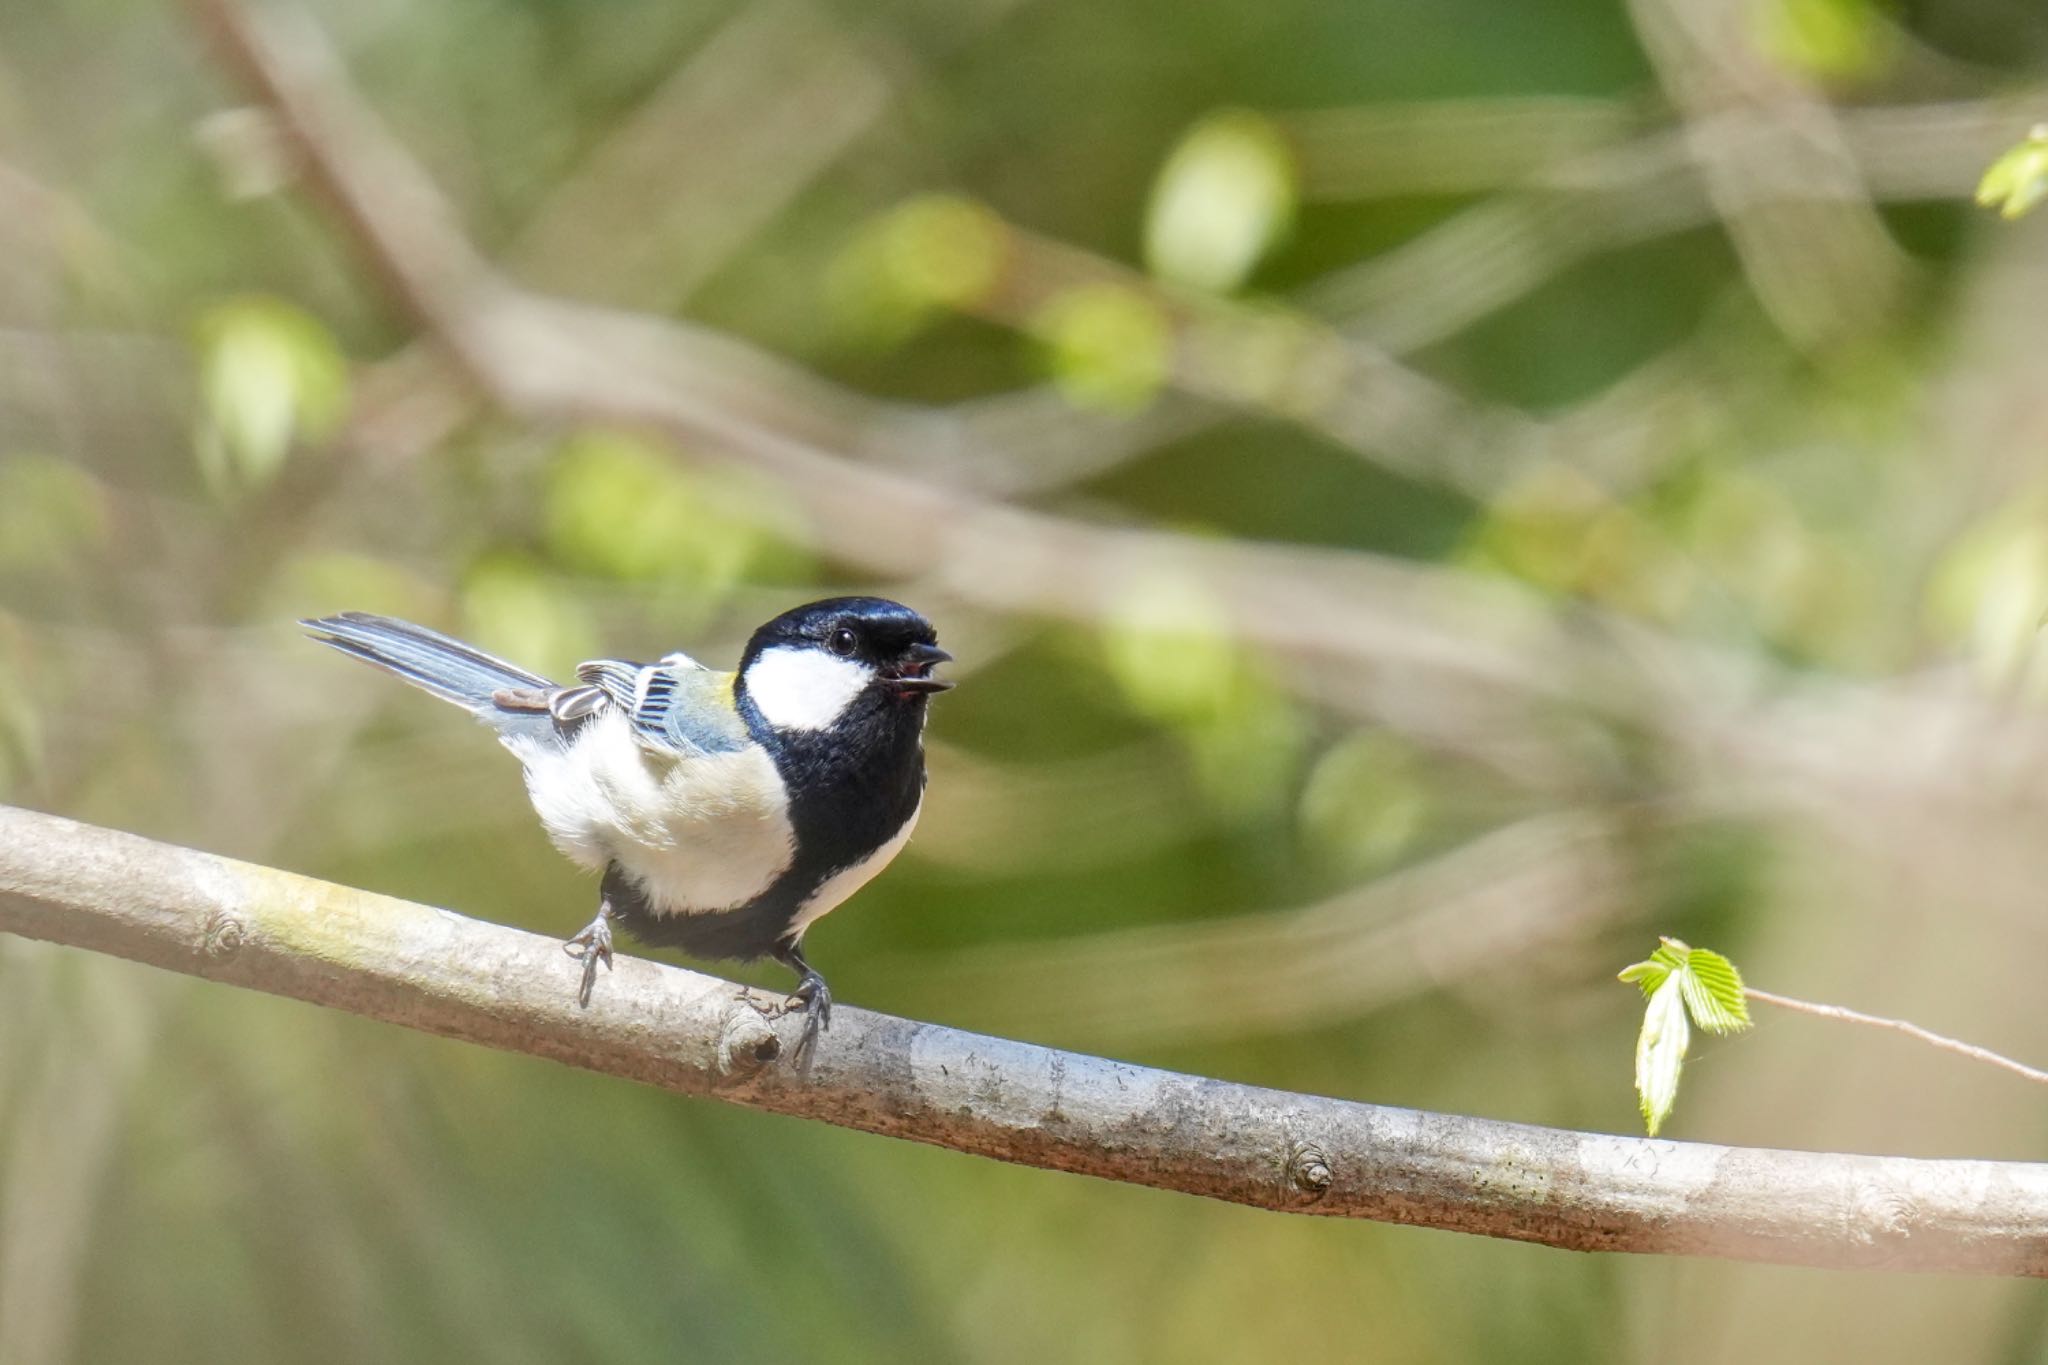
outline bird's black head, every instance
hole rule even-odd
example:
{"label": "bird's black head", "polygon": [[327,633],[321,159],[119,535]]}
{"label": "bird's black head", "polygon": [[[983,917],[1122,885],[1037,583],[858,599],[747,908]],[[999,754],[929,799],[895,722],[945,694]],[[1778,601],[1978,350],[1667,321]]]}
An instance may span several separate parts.
{"label": "bird's black head", "polygon": [[931,695],[953,684],[931,676],[932,667],[952,657],[937,646],[935,629],[927,619],[899,603],[869,596],[821,600],[790,610],[764,624],[752,636],[740,663],[740,689],[769,724],[779,730],[817,730],[830,728],[861,705],[887,702],[919,707]]}

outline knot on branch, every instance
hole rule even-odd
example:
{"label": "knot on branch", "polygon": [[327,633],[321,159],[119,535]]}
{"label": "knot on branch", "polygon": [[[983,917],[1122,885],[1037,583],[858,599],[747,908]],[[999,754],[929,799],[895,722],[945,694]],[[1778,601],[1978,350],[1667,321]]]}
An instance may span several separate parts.
{"label": "knot on branch", "polygon": [[235,956],[243,945],[247,931],[241,920],[222,911],[216,911],[207,919],[203,933],[201,950],[206,957],[216,961],[225,961]]}
{"label": "knot on branch", "polygon": [[1865,1178],[1857,1181],[1853,1207],[1854,1237],[1863,1253],[1861,1260],[1865,1263],[1881,1263],[1896,1255],[1912,1234],[1912,1227],[1917,1211],[1913,1200],[1893,1187]]}
{"label": "knot on branch", "polygon": [[1334,1179],[1327,1156],[1319,1147],[1311,1143],[1295,1145],[1288,1162],[1288,1182],[1298,1191],[1312,1200],[1321,1198],[1331,1187]]}
{"label": "knot on branch", "polygon": [[758,1007],[743,993],[728,1009],[721,1024],[716,1051],[716,1064],[720,1075],[728,1077],[743,1077],[752,1075],[781,1055],[781,1042]]}

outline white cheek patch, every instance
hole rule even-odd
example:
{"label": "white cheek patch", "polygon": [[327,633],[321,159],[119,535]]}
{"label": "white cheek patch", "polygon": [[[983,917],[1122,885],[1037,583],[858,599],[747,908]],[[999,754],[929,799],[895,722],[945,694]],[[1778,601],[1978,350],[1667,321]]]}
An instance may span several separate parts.
{"label": "white cheek patch", "polygon": [[871,666],[852,659],[843,659],[818,649],[779,647],[763,651],[747,669],[744,679],[746,690],[768,724],[779,730],[817,731],[830,727],[877,675]]}

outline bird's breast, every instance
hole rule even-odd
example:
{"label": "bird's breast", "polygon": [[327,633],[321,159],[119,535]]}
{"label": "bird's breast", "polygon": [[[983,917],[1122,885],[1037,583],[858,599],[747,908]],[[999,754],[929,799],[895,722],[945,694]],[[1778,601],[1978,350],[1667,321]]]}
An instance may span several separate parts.
{"label": "bird's breast", "polygon": [[787,790],[769,753],[757,744],[728,752],[673,758],[650,753],[635,739],[623,715],[610,710],[590,721],[569,746],[550,753],[525,754],[529,795],[551,838],[572,859],[596,869],[615,862],[646,890],[650,910],[666,914],[706,913],[746,905],[773,885],[793,861],[794,839]]}

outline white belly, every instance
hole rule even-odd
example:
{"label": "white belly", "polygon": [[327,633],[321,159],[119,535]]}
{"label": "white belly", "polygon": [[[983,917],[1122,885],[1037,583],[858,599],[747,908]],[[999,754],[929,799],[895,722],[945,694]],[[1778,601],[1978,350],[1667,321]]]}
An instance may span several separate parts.
{"label": "white belly", "polygon": [[790,865],[794,833],[788,819],[785,788],[766,750],[751,745],[737,752],[671,759],[649,753],[636,742],[623,715],[608,710],[589,721],[570,748],[519,746],[531,801],[553,843],[572,860],[597,870],[614,860],[647,889],[652,909],[672,913],[716,911],[742,905],[759,895]]}

